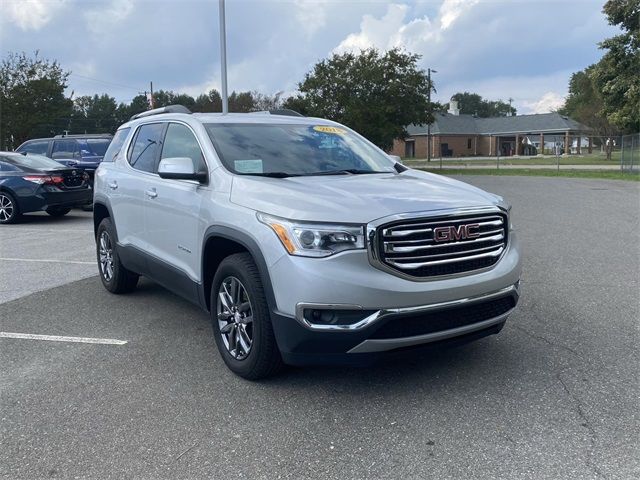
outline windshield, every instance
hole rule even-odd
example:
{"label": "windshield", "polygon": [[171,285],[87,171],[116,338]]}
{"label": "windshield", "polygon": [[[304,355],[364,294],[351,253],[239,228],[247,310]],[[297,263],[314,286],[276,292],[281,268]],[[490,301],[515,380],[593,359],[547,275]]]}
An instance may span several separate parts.
{"label": "windshield", "polygon": [[19,154],[3,154],[2,157],[7,162],[17,166],[40,170],[45,170],[65,168],[63,165],[42,155],[30,154],[25,155]]}
{"label": "windshield", "polygon": [[222,162],[230,171],[240,174],[262,175],[266,174],[297,175],[317,175],[335,173],[383,173],[394,172],[393,161],[371,144],[352,132],[342,127],[321,125],[259,124],[205,124],[207,131]]}

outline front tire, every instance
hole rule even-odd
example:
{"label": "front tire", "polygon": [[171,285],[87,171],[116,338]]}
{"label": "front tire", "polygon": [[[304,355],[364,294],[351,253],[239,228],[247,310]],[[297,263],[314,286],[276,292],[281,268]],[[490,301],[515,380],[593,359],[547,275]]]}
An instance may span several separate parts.
{"label": "front tire", "polygon": [[53,217],[61,217],[67,214],[71,211],[71,208],[63,208],[51,207],[46,209],[46,213]]}
{"label": "front tire", "polygon": [[3,191],[0,191],[0,224],[7,224],[16,223],[20,218],[20,213],[17,202],[13,196],[7,192]]}
{"label": "front tire", "polygon": [[274,335],[268,306],[258,270],[250,254],[240,253],[229,256],[222,261],[213,279],[210,300],[212,323],[216,344],[227,367],[237,375],[250,380],[256,380],[276,374],[284,366]]}
{"label": "front tire", "polygon": [[97,231],[96,244],[96,249],[100,278],[105,288],[110,292],[116,294],[128,293],[133,291],[136,287],[139,277],[138,275],[126,269],[121,262],[117,250],[115,230],[111,222],[110,218],[104,218],[100,224]]}

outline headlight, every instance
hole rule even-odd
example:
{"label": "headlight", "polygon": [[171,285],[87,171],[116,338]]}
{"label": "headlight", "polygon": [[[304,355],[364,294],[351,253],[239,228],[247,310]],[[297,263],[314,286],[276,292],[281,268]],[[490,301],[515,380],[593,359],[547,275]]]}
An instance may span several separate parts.
{"label": "headlight", "polygon": [[291,221],[261,213],[256,213],[259,221],[269,226],[276,234],[289,254],[298,256],[317,257],[325,257],[346,250],[365,248],[364,229],[362,225],[338,225]]}

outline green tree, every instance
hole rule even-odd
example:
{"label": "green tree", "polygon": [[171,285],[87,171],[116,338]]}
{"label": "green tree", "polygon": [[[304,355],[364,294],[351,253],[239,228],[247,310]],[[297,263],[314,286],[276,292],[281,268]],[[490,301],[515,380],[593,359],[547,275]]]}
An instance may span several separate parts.
{"label": "green tree", "polygon": [[433,85],[429,85],[425,72],[416,66],[420,56],[395,49],[381,53],[373,48],[357,53],[336,54],[316,64],[299,85],[300,95],[289,99],[282,105],[309,115],[324,117],[346,124],[366,137],[383,149],[389,150],[393,144],[393,140],[406,137],[406,127],[411,124],[424,124],[434,121],[428,101],[429,89],[433,89]]}
{"label": "green tree", "polygon": [[160,90],[153,93],[154,104],[154,108],[158,108],[170,105],[182,105],[190,109],[194,107],[195,103],[195,99],[187,94],[178,94],[171,91]]}
{"label": "green tree", "polygon": [[603,112],[611,123],[624,130],[636,132],[640,130],[640,0],[609,0],[604,6],[603,11],[607,16],[610,24],[619,26],[623,32],[600,43],[600,47],[606,51],[602,58],[594,67],[591,74],[593,78],[597,91],[602,92]]}
{"label": "green tree", "polygon": [[73,102],[64,95],[69,73],[64,71],[56,61],[40,58],[37,50],[32,57],[22,53],[9,53],[0,66],[0,149],[14,148],[27,139],[60,133],[68,127],[72,112]]}
{"label": "green tree", "polygon": [[479,94],[467,92],[459,92],[452,96],[452,99],[457,101],[461,114],[475,115],[482,118],[516,115],[517,110],[509,104],[499,100],[494,101],[486,100]]}
{"label": "green tree", "polygon": [[610,122],[604,111],[604,102],[602,93],[596,85],[594,81],[594,71],[597,66],[593,65],[588,67],[583,71],[577,72],[572,75],[569,84],[569,92],[564,104],[558,111],[558,113],[568,116],[592,128],[595,135],[599,137],[601,145],[606,145],[606,149],[607,159],[611,160],[611,152],[613,144],[612,137],[620,133],[617,127]]}
{"label": "green tree", "polygon": [[228,101],[229,112],[246,113],[250,112],[255,111],[255,100],[251,92],[237,92],[233,91],[229,96]]}
{"label": "green tree", "polygon": [[121,122],[118,113],[118,107],[115,98],[103,93],[102,95],[86,96],[79,97],[74,100],[74,111],[69,130],[73,133],[114,133]]}
{"label": "green tree", "polygon": [[220,94],[216,89],[212,89],[206,94],[201,94],[195,99],[194,112],[210,113],[211,112],[222,112],[222,99]]}

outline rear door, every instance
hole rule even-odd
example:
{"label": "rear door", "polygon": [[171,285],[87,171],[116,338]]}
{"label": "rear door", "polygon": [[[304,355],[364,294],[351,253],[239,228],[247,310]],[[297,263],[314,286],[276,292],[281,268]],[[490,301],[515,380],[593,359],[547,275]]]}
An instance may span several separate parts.
{"label": "rear door", "polygon": [[[146,235],[150,253],[166,264],[179,270],[195,282],[199,282],[202,236],[202,229],[200,212],[203,195],[209,194],[209,186],[196,181],[163,179],[155,175],[148,179],[148,190],[145,205]],[[160,158],[187,157],[192,159],[197,170],[206,172],[207,168],[200,145],[193,131],[186,124],[171,122],[167,127]]]}
{"label": "rear door", "polygon": [[65,138],[67,139],[58,139],[54,140],[52,149],[51,158],[66,166],[75,166],[80,158],[81,158],[76,139]]}
{"label": "rear door", "polygon": [[104,176],[105,189],[109,198],[118,235],[118,242],[122,245],[134,247],[145,252],[148,248],[148,244],[145,238],[145,218],[144,214],[145,192],[149,187],[149,180],[155,176],[155,169],[162,145],[162,140],[165,127],[165,123],[149,123],[138,127],[130,144],[125,157],[117,169],[105,169]]}

